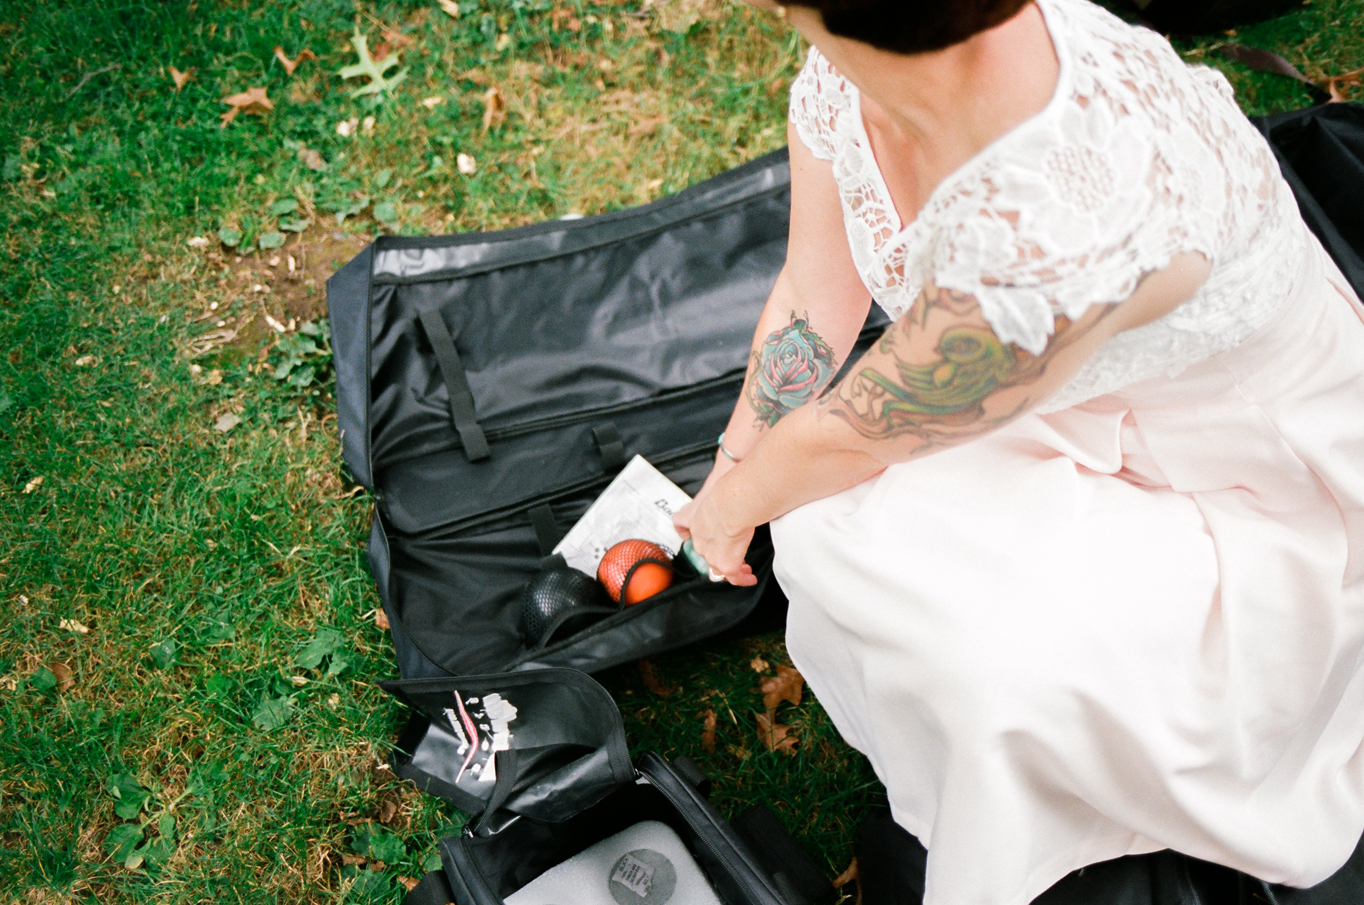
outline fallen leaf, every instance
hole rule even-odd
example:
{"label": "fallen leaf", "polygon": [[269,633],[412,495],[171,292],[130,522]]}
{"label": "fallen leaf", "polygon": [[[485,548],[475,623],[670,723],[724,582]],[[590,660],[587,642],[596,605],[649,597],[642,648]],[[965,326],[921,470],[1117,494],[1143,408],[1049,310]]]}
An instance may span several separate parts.
{"label": "fallen leaf", "polygon": [[1348,92],[1344,89],[1361,85],[1361,76],[1364,76],[1364,68],[1347,73],[1327,78],[1327,89],[1332,103],[1345,102],[1349,100]]}
{"label": "fallen leaf", "polygon": [[22,492],[25,494],[31,494],[41,486],[44,480],[44,476],[37,476],[26,483]]}
{"label": "fallen leaf", "polygon": [[454,0],[438,0],[439,7],[447,14],[454,18],[460,17],[460,5]]}
{"label": "fallen leaf", "polygon": [[650,134],[659,126],[668,121],[667,117],[662,115],[646,117],[637,120],[627,128],[627,134],[633,137],[637,137]]}
{"label": "fallen leaf", "polygon": [[713,707],[705,712],[703,722],[703,729],[701,737],[701,744],[703,749],[708,753],[714,753],[715,750],[717,717]]}
{"label": "fallen leaf", "polygon": [[401,885],[410,893],[419,883],[419,880],[409,877],[403,876],[399,876],[398,879]]}
{"label": "fallen leaf", "polygon": [[75,620],[63,618],[59,622],[59,628],[81,634],[88,634],[89,628],[80,622]]}
{"label": "fallen leaf", "polygon": [[379,629],[387,631],[391,628],[386,612],[381,606],[374,610],[374,623]]}
{"label": "fallen leaf", "polygon": [[856,896],[853,905],[862,905],[863,895],[859,864],[855,856],[845,871],[833,881],[833,888],[840,889],[850,883],[856,883]]}
{"label": "fallen leaf", "polygon": [[759,736],[764,746],[770,751],[780,751],[788,755],[794,756],[798,738],[791,733],[791,728],[775,722],[775,714],[770,710],[765,714],[756,714]]}
{"label": "fallen leaf", "polygon": [[239,113],[265,114],[273,109],[273,104],[267,96],[267,90],[263,87],[254,87],[243,92],[223,98],[222,102],[230,105],[230,109],[221,114],[222,127],[225,127],[233,121]]}
{"label": "fallen leaf", "polygon": [[476,158],[464,153],[457,154],[457,168],[460,173],[469,176],[474,175],[477,168]]}
{"label": "fallen leaf", "polygon": [[574,14],[572,10],[564,8],[560,8],[551,11],[551,29],[557,31],[560,27],[565,27],[570,31],[577,34],[581,29],[581,22]]}
{"label": "fallen leaf", "polygon": [[770,664],[760,657],[755,657],[750,661],[749,666],[753,671],[761,673],[770,668]]}
{"label": "fallen leaf", "polygon": [[295,59],[289,59],[281,46],[274,47],[274,56],[283,66],[288,76],[292,76],[297,67],[306,60],[315,60],[316,56],[311,50],[306,48],[300,51],[298,55]]}
{"label": "fallen leaf", "polygon": [[678,690],[677,686],[672,684],[665,685],[659,676],[655,667],[648,659],[639,659],[638,664],[638,669],[647,689],[653,694],[663,697],[667,697]]}
{"label": "fallen leaf", "polygon": [[306,145],[299,148],[297,154],[298,159],[303,162],[308,169],[318,171],[325,168],[325,163],[320,153],[314,149],[308,148]]}
{"label": "fallen leaf", "polygon": [[382,39],[372,52],[373,57],[384,58],[395,52],[400,50],[413,43],[413,38],[396,29],[390,28],[384,30]]}
{"label": "fallen leaf", "polygon": [[371,81],[350,93],[352,98],[384,92],[391,94],[394,88],[406,78],[407,70],[401,69],[391,77],[386,77],[385,73],[399,65],[399,58],[396,52],[389,54],[376,62],[372,57],[368,48],[366,37],[356,25],[351,41],[359,58],[359,62],[342,68],[338,73],[343,80],[363,76]]}
{"label": "fallen leaf", "polygon": [[242,420],[240,416],[234,413],[227,413],[218,418],[214,425],[216,431],[225,433],[231,430],[240,424]]}
{"label": "fallen leaf", "polygon": [[344,866],[362,866],[366,864],[368,859],[363,856],[350,853],[343,853],[341,857]]}
{"label": "fallen leaf", "polygon": [[356,118],[339,121],[336,127],[336,132],[343,137],[348,137],[355,133],[360,121]]}
{"label": "fallen leaf", "polygon": [[210,243],[210,239],[203,236],[194,236],[187,239],[186,242],[187,246],[192,248],[201,249],[207,247]]}
{"label": "fallen leaf", "polygon": [[799,671],[792,667],[777,665],[777,676],[762,679],[760,689],[764,695],[763,700],[764,706],[770,711],[774,710],[783,699],[795,705],[800,705],[804,681]]}
{"label": "fallen leaf", "polygon": [[386,798],[380,802],[379,813],[379,822],[385,825],[389,825],[397,815],[398,811],[397,803],[391,798]]}
{"label": "fallen leaf", "polygon": [[196,70],[192,69],[182,72],[172,66],[167,67],[177,93],[182,89],[185,84],[191,77]]}
{"label": "fallen leaf", "polygon": [[652,5],[657,15],[660,28],[673,33],[686,33],[701,19],[705,0],[659,0]]}
{"label": "fallen leaf", "polygon": [[47,664],[48,668],[53,674],[57,680],[57,688],[63,691],[69,688],[75,684],[74,674],[71,668],[65,662],[54,662]]}
{"label": "fallen leaf", "polygon": [[484,113],[482,130],[485,134],[492,126],[498,125],[505,119],[506,111],[505,97],[496,85],[487,89],[484,95],[485,113]]}

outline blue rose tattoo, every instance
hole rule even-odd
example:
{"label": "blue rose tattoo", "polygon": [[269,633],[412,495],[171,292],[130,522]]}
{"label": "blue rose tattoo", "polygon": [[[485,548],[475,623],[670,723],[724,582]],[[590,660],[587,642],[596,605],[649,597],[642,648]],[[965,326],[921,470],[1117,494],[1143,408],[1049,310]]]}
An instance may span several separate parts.
{"label": "blue rose tattoo", "polygon": [[797,317],[793,311],[790,325],[769,335],[760,349],[752,353],[748,396],[749,402],[761,422],[771,426],[786,414],[805,403],[832,377],[836,370],[835,355],[827,343],[810,329],[806,319]]}

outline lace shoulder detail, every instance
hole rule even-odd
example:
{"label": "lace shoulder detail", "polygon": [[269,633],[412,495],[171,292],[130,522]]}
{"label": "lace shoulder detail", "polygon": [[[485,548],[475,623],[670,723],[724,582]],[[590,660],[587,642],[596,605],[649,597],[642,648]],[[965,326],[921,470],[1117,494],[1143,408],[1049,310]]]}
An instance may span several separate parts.
{"label": "lace shoulder detail", "polygon": [[1135,337],[1120,336],[1103,347],[1059,398],[1075,401],[1162,373],[1169,374],[1238,343],[1272,315],[1291,287],[1295,263],[1287,253],[1302,246],[1301,220],[1267,144],[1240,111],[1220,73],[1187,67],[1162,37],[1122,21],[1085,0],[1038,0],[1062,66],[1055,95],[1045,109],[993,143],[939,185],[912,222],[900,224],[866,137],[854,88],[813,52],[801,77],[808,80],[798,97],[793,85],[792,121],[831,147],[854,262],[873,296],[893,319],[906,312],[927,283],[974,294],[999,338],[1037,355],[1045,349],[1059,315],[1074,320],[1092,305],[1125,302],[1146,275],[1165,268],[1178,253],[1197,252],[1213,263],[1212,277],[1192,299]]}
{"label": "lace shoulder detail", "polygon": [[793,83],[790,92],[789,120],[794,125],[801,140],[818,159],[833,160],[835,156],[834,133],[842,113],[847,109],[849,102],[849,87],[817,49],[811,47],[801,71]]}

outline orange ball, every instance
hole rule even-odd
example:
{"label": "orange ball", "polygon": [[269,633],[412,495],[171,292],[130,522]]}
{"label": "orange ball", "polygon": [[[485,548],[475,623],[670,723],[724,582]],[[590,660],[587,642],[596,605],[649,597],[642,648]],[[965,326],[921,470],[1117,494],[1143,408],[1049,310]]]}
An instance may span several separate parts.
{"label": "orange ball", "polygon": [[672,584],[673,572],[669,566],[671,559],[665,550],[657,544],[639,539],[631,539],[616,544],[607,551],[598,568],[598,579],[605,587],[612,599],[627,606],[635,604],[664,590]]}

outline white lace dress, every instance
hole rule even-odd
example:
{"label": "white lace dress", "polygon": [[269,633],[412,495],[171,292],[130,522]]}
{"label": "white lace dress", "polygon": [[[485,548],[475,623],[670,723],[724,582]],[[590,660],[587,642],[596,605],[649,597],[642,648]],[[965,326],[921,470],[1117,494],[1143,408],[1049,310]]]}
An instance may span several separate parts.
{"label": "white lace dress", "polygon": [[789,652],[849,742],[866,753],[889,791],[894,817],[929,847],[926,905],[1022,905],[1070,871],[1096,861],[1168,847],[1294,886],[1319,882],[1346,860],[1364,828],[1364,309],[1304,225],[1267,145],[1243,116],[1219,73],[1185,66],[1159,35],[1128,26],[1085,0],[1038,0],[1061,65],[1055,96],[1044,110],[992,144],[939,185],[912,223],[900,223],[866,137],[857,92],[814,50],[792,90],[791,117],[804,144],[834,167],[854,262],[876,301],[894,318],[907,310],[926,281],[974,294],[999,338],[1040,353],[1059,313],[1076,319],[1088,305],[1126,300],[1142,277],[1188,251],[1212,261],[1211,278],[1191,300],[1157,321],[1114,337],[1039,410],[984,438],[888,469],[876,479],[794,511],[773,524],[777,574],[790,599]]}

